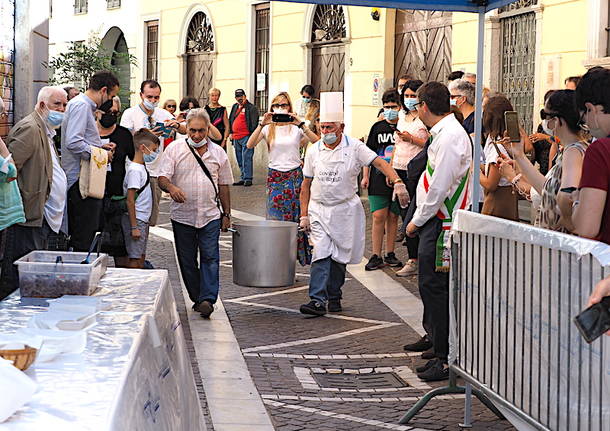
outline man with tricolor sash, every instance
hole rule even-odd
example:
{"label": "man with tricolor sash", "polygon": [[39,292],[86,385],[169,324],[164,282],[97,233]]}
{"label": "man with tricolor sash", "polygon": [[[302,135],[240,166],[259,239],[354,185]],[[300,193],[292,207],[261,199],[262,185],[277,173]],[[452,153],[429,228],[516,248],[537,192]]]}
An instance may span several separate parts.
{"label": "man with tricolor sash", "polygon": [[469,178],[472,159],[472,147],[470,139],[462,126],[450,111],[450,93],[446,86],[437,82],[430,82],[420,87],[417,92],[418,100],[417,108],[419,117],[430,130],[431,142],[427,151],[428,159],[426,168],[418,183],[417,192],[417,207],[413,217],[407,228],[407,232],[410,236],[419,235],[419,288],[424,308],[423,325],[432,344],[435,358],[417,370],[419,378],[426,381],[442,380],[448,378],[447,358],[449,349],[448,341],[449,327],[449,270],[450,266],[449,241],[449,234],[455,212],[459,209],[467,209],[470,204]]}

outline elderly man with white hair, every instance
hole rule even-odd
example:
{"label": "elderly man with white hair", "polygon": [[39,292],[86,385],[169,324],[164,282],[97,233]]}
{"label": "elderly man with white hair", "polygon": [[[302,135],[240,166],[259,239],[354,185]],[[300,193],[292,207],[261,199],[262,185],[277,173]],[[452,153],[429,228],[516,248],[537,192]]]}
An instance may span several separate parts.
{"label": "elderly man with white hair", "polygon": [[450,102],[452,106],[456,106],[464,118],[462,125],[468,134],[473,134],[474,132],[475,95],[476,89],[475,84],[465,79],[459,79],[450,82],[448,86],[450,93]]}
{"label": "elderly man with white hair", "polygon": [[211,314],[218,297],[219,287],[219,239],[221,230],[226,231],[230,225],[230,197],[229,186],[234,181],[228,157],[223,148],[211,142],[209,137],[210,129],[210,119],[204,108],[191,109],[186,118],[187,138],[174,141],[165,151],[158,178],[160,189],[169,193],[173,201],[170,208],[170,217],[172,224],[179,267],[190,298],[194,302],[193,309],[207,319]]}
{"label": "elderly man with white hair", "polygon": [[53,140],[55,129],[61,125],[68,98],[62,87],[43,87],[39,92],[37,102],[33,112],[17,123],[11,130],[7,139],[7,145],[17,169],[17,179],[25,211],[25,222],[11,226],[7,232],[5,252],[0,279],[0,292],[9,293],[18,288],[18,273],[14,261],[34,250],[41,250],[47,248],[47,240],[51,232],[59,233],[63,221],[67,195],[67,180],[59,159]]}
{"label": "elderly man with white hair", "polygon": [[357,194],[359,173],[364,166],[374,166],[386,176],[389,184],[393,187],[393,199],[397,198],[402,207],[406,207],[409,201],[409,197],[406,187],[394,169],[361,141],[349,137],[344,134],[342,93],[338,92],[321,93],[320,129],[323,138],[308,149],[303,170],[304,178],[301,190],[301,211],[300,228],[310,231],[310,238],[313,244],[313,253],[309,289],[310,302],[300,307],[300,312],[308,315],[321,316],[329,312],[341,312],[341,288],[345,280],[346,264],[356,264],[361,262],[364,253],[365,237],[365,213],[360,199]]}

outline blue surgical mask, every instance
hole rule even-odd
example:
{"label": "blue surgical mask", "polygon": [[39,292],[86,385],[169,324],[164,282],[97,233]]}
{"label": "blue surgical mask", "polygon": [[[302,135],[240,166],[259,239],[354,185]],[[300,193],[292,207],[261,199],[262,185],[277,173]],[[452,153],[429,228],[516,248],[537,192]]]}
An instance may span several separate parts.
{"label": "blue surgical mask", "polygon": [[415,98],[404,98],[404,103],[408,111],[412,111],[416,110],[417,99]]}
{"label": "blue surgical mask", "polygon": [[337,141],[337,137],[336,133],[325,133],[327,134],[323,134],[322,139],[325,145],[332,145]]}
{"label": "blue surgical mask", "polygon": [[159,154],[159,150],[155,151],[148,154],[144,154],[143,157],[145,163],[150,163],[154,162],[157,158]]}
{"label": "blue surgical mask", "polygon": [[193,139],[189,137],[187,140],[187,142],[191,147],[195,148],[199,148],[201,147],[207,143],[207,139],[203,138],[200,142],[196,143]]}
{"label": "blue surgical mask", "polygon": [[309,103],[311,102],[311,98],[306,97],[302,97],[303,104],[304,103]]}
{"label": "blue surgical mask", "polygon": [[457,106],[457,99],[451,98],[450,101],[450,105],[453,106]]}
{"label": "blue surgical mask", "polygon": [[158,106],[158,102],[151,102],[146,99],[143,101],[144,107],[148,110],[153,110]]}
{"label": "blue surgical mask", "polygon": [[47,118],[48,123],[54,128],[59,127],[62,123],[64,117],[64,113],[62,112],[50,110],[49,111]]}
{"label": "blue surgical mask", "polygon": [[398,120],[399,112],[399,111],[392,109],[384,109],[384,118],[389,121],[395,121],[397,118]]}

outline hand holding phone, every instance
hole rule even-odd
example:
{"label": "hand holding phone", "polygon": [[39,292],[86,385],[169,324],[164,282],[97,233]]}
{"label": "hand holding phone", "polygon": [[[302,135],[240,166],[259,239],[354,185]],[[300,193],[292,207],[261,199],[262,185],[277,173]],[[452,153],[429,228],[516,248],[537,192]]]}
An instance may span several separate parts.
{"label": "hand holding phone", "polygon": [[272,116],[272,122],[279,123],[291,123],[293,122],[293,118],[291,115],[287,114],[275,114],[275,112]]}
{"label": "hand holding phone", "polygon": [[583,311],[574,318],[574,323],[587,343],[591,343],[606,332],[610,330],[610,296],[606,296],[598,303],[592,305]]}

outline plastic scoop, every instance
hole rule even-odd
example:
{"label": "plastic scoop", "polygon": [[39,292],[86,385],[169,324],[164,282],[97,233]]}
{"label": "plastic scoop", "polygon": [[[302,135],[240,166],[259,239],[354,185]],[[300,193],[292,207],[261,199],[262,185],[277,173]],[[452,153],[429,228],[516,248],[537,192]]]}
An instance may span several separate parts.
{"label": "plastic scoop", "polygon": [[90,264],[90,256],[93,250],[94,250],[99,238],[99,233],[96,233],[96,234],[91,244],[86,257],[81,263],[82,264]]}

